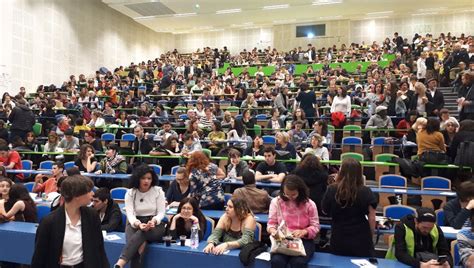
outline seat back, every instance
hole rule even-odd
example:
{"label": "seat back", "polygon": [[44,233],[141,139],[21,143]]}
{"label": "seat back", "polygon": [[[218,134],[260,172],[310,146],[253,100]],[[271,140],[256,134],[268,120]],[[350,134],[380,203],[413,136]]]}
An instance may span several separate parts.
{"label": "seat back", "polygon": [[49,205],[39,205],[35,208],[37,208],[37,216],[38,222],[41,222],[44,217],[48,215],[51,211],[51,209]]}
{"label": "seat back", "polygon": [[65,162],[64,165],[64,170],[66,170],[75,166],[75,163],[72,161],[68,161],[70,162]]}
{"label": "seat back", "polygon": [[350,152],[345,153],[341,154],[340,159],[341,161],[347,158],[351,158],[355,159],[359,161],[364,161],[364,156],[362,154],[358,153]]}
{"label": "seat back", "polygon": [[254,239],[257,241],[261,241],[262,230],[262,226],[261,224],[257,222],[256,224],[256,228],[254,234]]}
{"label": "seat back", "polygon": [[52,170],[52,165],[53,167],[54,162],[50,160],[46,160],[48,161],[44,161],[40,162],[39,166],[39,170]]}
{"label": "seat back", "polygon": [[421,185],[422,190],[451,190],[451,181],[448,179],[443,177],[435,176],[430,176],[422,178]]}
{"label": "seat back", "polygon": [[347,125],[343,127],[343,137],[347,137],[351,136],[360,137],[362,136],[361,129],[362,129],[361,126],[355,125]]}
{"label": "seat back", "polygon": [[34,124],[32,129],[35,136],[38,137],[41,135],[42,129],[42,124],[37,122],[37,123]]}
{"label": "seat back", "polygon": [[276,144],[276,140],[275,136],[263,135],[265,136],[262,136],[263,143],[267,145],[274,145]]}
{"label": "seat back", "polygon": [[363,153],[363,148],[362,150],[363,143],[362,139],[360,137],[350,136],[348,137],[344,137],[342,140],[341,147],[342,145],[342,153],[351,152],[355,152],[361,154]]}
{"label": "seat back", "polygon": [[161,176],[162,174],[162,167],[160,165],[154,164],[149,164],[150,168],[151,166],[155,172],[158,176]]}
{"label": "seat back", "polygon": [[456,266],[460,264],[461,260],[459,252],[459,245],[457,240],[453,240],[455,241],[451,241],[451,246],[450,244],[451,251],[451,255],[453,258],[453,262],[454,266]]}
{"label": "seat back", "polygon": [[127,222],[127,218],[126,213],[122,210],[121,209],[122,220],[120,228],[120,230],[118,231],[123,232],[125,231],[125,229]]}
{"label": "seat back", "polygon": [[180,166],[178,164],[177,166],[173,166],[171,169],[171,175],[176,175],[177,171],[178,170]]}
{"label": "seat back", "polygon": [[212,219],[206,216],[206,229],[204,233],[203,238],[205,240],[207,240],[210,235],[211,235],[213,230],[214,230],[215,226],[215,221]]}
{"label": "seat back", "polygon": [[[399,167],[400,166],[398,166],[397,166],[375,165],[374,170],[375,168],[375,180],[378,182],[381,176],[385,174],[400,174]],[[376,162],[390,162],[392,158],[397,157],[399,156],[392,154],[387,154],[383,153],[385,154],[379,154],[375,156],[374,157]]]}
{"label": "seat back", "polygon": [[204,153],[210,158],[212,154],[212,151],[209,149],[207,149],[203,148],[202,151]]}
{"label": "seat back", "polygon": [[382,175],[379,180],[379,187],[390,188],[406,188],[407,186],[407,179],[404,177],[400,175],[393,174],[389,174],[387,175]]}
{"label": "seat back", "polygon": [[[27,170],[32,170],[33,166],[33,162],[30,160],[23,160],[21,161],[22,165],[22,169]],[[23,173],[24,177],[26,178],[30,176],[32,174],[30,173]]]}
{"label": "seat back", "polygon": [[391,218],[396,220],[400,220],[402,218],[407,215],[416,215],[416,210],[413,208],[408,206],[402,205],[388,205],[390,206],[385,206],[383,210],[383,216]]}
{"label": "seat back", "polygon": [[232,198],[232,194],[230,193],[224,193],[224,197],[225,203],[226,205],[228,201]]}
{"label": "seat back", "polygon": [[385,153],[389,154],[393,154],[394,150],[394,146],[386,143],[386,138],[384,137],[376,137],[372,139],[372,148],[373,158],[377,157],[380,154],[385,154]]}
{"label": "seat back", "polygon": [[128,188],[122,187],[116,187],[118,188],[113,188],[110,192],[112,199],[118,202],[124,202],[126,192],[128,191]]}
{"label": "seat back", "polygon": [[437,222],[435,223],[439,226],[445,226],[444,219],[444,211],[443,209],[439,209],[435,211],[436,215]]}
{"label": "seat back", "polygon": [[126,133],[122,135],[122,140],[125,141],[129,141],[133,142],[136,138],[136,135],[132,133]]}
{"label": "seat back", "polygon": [[35,183],[33,182],[26,182],[28,183],[24,183],[23,185],[30,193],[33,192],[33,188]]}

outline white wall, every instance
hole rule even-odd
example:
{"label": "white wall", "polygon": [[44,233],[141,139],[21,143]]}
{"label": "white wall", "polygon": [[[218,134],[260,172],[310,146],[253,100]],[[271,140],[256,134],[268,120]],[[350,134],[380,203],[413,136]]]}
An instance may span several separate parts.
{"label": "white wall", "polygon": [[[37,85],[54,83],[59,85],[68,78],[71,73],[77,75],[83,73],[87,76],[92,75],[99,67],[104,66],[111,69],[117,66],[158,57],[164,52],[174,47],[174,37],[170,34],[157,33],[139,24],[97,0],[9,0],[2,2],[0,10],[0,31],[2,36],[0,44],[0,94],[5,90],[5,80],[10,80],[7,88],[10,93],[16,94],[21,86],[26,86],[28,91],[34,91]],[[2,73],[8,73],[11,79],[3,79]]]}
{"label": "white wall", "polygon": [[[344,43],[348,45],[352,42],[359,43],[363,41],[368,42],[376,41],[380,43],[387,37],[392,37],[394,32],[399,32],[403,37],[407,37],[410,41],[415,33],[423,34],[430,33],[437,37],[442,32],[446,33],[449,32],[458,36],[462,33],[468,35],[474,33],[474,11],[461,13],[441,15],[409,16],[397,18],[366,20],[338,20],[310,22],[302,24],[289,24],[270,26],[261,29],[241,30],[235,29],[222,32],[215,32],[175,35],[175,44],[177,49],[182,52],[191,52],[197,49],[205,46],[216,47],[220,48],[226,45],[232,53],[236,53],[240,51],[244,48],[251,49],[256,46],[260,39],[260,32],[264,33],[266,42],[263,48],[269,45],[283,51],[287,51],[298,46],[306,47],[307,43],[311,43],[318,48],[332,46],[333,44],[340,45]],[[326,36],[317,38],[296,38],[296,25],[308,25],[313,23],[317,24],[326,23]]]}

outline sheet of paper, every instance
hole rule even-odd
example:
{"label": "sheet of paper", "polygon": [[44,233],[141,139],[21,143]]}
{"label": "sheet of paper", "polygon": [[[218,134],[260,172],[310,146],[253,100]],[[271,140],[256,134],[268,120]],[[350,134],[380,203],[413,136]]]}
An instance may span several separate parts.
{"label": "sheet of paper", "polygon": [[29,193],[30,196],[33,200],[37,198],[37,193]]}
{"label": "sheet of paper", "polygon": [[394,189],[394,192],[397,193],[405,193],[408,191],[405,189]]}
{"label": "sheet of paper", "polygon": [[453,227],[449,226],[440,226],[441,230],[442,228],[443,233],[456,233],[456,234],[461,230],[459,229],[454,229]]}
{"label": "sheet of paper", "polygon": [[256,255],[256,259],[258,259],[266,261],[270,261],[271,257],[270,253],[268,252],[263,252],[257,256]]}
{"label": "sheet of paper", "polygon": [[109,235],[105,236],[105,240],[110,241],[119,240],[121,239],[118,235],[114,234]]}
{"label": "sheet of paper", "polygon": [[369,268],[375,268],[378,266],[371,264],[373,263],[371,263],[366,259],[351,259],[351,262],[356,265],[360,267]]}

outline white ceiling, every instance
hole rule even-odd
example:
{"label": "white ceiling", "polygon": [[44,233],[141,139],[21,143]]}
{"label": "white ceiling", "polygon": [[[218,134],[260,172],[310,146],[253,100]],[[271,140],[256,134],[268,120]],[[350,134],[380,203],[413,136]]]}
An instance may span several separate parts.
{"label": "white ceiling", "polygon": [[[282,24],[295,24],[321,21],[350,19],[355,20],[370,18],[386,18],[406,16],[419,16],[439,14],[465,12],[474,10],[474,0],[455,0],[451,1],[441,0],[420,1],[406,0],[389,1],[385,0],[254,0],[146,0],[101,0],[112,8],[132,18],[136,21],[157,32],[165,32],[177,34],[182,33],[216,31],[231,28],[240,28],[244,29]],[[222,14],[215,14],[218,10],[241,9],[240,13]],[[265,10],[264,6],[274,6],[276,5],[288,5],[288,8]],[[313,2],[318,2],[318,5],[313,5]]]}

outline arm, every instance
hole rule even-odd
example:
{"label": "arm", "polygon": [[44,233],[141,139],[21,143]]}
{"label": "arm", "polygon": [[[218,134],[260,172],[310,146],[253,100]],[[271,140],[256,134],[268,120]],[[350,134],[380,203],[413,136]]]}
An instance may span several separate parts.
{"label": "arm", "polygon": [[271,179],[272,182],[277,182],[281,183],[283,180],[285,176],[285,173],[279,173],[279,174],[275,176],[276,175],[272,175],[273,177]]}
{"label": "arm", "polygon": [[94,172],[97,164],[97,161],[93,161],[92,163],[92,158],[93,156],[89,157],[88,157],[86,161],[86,169],[88,173]]}
{"label": "arm", "polygon": [[368,208],[369,213],[368,215],[368,219],[370,227],[372,234],[375,232],[376,226],[376,210],[372,207],[374,206],[369,205]]}
{"label": "arm", "polygon": [[444,236],[444,234],[442,230],[439,226],[435,225],[435,226],[438,230],[439,235],[438,239],[437,248],[438,257],[440,255],[446,255],[448,258],[448,260],[450,267],[453,267],[453,259],[451,255],[450,248],[450,246],[446,240]]}
{"label": "arm", "polygon": [[112,232],[118,230],[118,229],[120,226],[122,219],[122,215],[119,207],[115,204],[114,204],[110,212],[109,220],[107,224],[102,224],[101,226],[101,230],[104,230],[108,232]]}
{"label": "arm", "polygon": [[307,209],[310,225],[305,229],[307,232],[305,238],[310,239],[314,239],[319,232],[320,230],[320,226],[318,212],[315,203],[311,201],[312,202],[307,202],[306,207],[307,205]]}
{"label": "arm", "polygon": [[418,267],[420,266],[420,262],[415,258],[409,255],[405,239],[405,228],[403,224],[400,223],[396,225],[395,230],[395,255],[397,260],[403,263],[412,267]]}
{"label": "arm", "polygon": [[[464,231],[457,233],[457,238],[459,249],[459,253],[461,262],[464,266],[465,267],[471,267],[474,263],[474,248],[471,243],[469,238],[467,238],[466,234],[463,234]],[[470,235],[470,229],[467,234],[468,235]]]}
{"label": "arm", "polygon": [[128,221],[133,228],[138,228],[138,226],[140,223],[140,222],[135,216],[135,212],[133,204],[134,199],[133,196],[135,193],[133,192],[137,190],[131,189],[129,189],[126,194],[125,197],[125,209]]}
{"label": "arm", "polygon": [[271,201],[269,209],[269,214],[267,227],[267,231],[270,235],[275,233],[279,224],[278,210],[278,206],[277,203],[279,200],[279,198],[275,198]]}
{"label": "arm", "polygon": [[125,174],[127,173],[128,165],[126,162],[127,161],[124,161],[120,163],[118,168],[114,171],[117,171],[115,172],[121,174]]}
{"label": "arm", "polygon": [[243,225],[242,235],[241,238],[235,241],[225,243],[227,244],[227,249],[231,249],[240,248],[245,245],[252,242],[254,238],[254,233],[256,226],[256,222],[253,216],[252,215],[248,215],[246,219],[244,221],[242,225]]}
{"label": "arm", "polygon": [[13,217],[20,211],[24,211],[25,207],[25,205],[24,201],[20,201],[22,200],[18,201],[13,205],[13,207],[3,216],[8,219]]}
{"label": "arm", "polygon": [[166,202],[165,195],[161,188],[156,187],[158,188],[157,207],[158,214],[152,218],[155,220],[156,224],[158,224],[161,222],[165,215],[166,209]]}
{"label": "arm", "polygon": [[444,208],[445,217],[447,225],[448,225],[456,229],[461,229],[466,221],[470,217],[471,211],[470,209],[474,208],[474,201],[470,201],[467,207],[465,208],[460,207],[460,210],[456,212],[455,209],[455,203],[456,201],[459,205],[459,202],[457,198],[453,201],[451,201],[446,204]]}
{"label": "arm", "polygon": [[220,168],[217,168],[217,175],[216,173],[217,179],[224,179],[226,176],[225,172]]}

